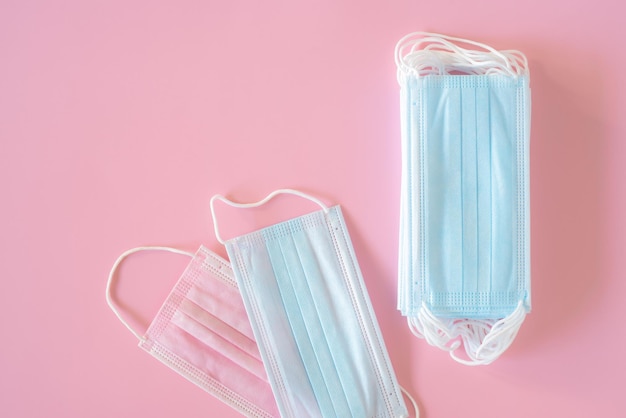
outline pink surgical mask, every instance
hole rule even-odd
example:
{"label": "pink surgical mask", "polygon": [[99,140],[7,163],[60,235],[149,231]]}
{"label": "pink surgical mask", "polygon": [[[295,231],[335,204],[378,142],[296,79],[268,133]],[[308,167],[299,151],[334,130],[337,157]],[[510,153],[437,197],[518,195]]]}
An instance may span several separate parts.
{"label": "pink surgical mask", "polygon": [[[278,417],[279,413],[253,334],[230,264],[202,246],[195,254],[167,247],[140,247],[126,251],[116,261],[109,276],[106,292],[108,304],[121,321],[139,340],[139,346],[175,371],[244,415],[252,417]],[[111,295],[112,282],[117,268],[124,258],[133,253],[145,250],[162,250],[190,256],[192,260],[176,284],[146,332],[142,335],[130,326],[121,315]]]}

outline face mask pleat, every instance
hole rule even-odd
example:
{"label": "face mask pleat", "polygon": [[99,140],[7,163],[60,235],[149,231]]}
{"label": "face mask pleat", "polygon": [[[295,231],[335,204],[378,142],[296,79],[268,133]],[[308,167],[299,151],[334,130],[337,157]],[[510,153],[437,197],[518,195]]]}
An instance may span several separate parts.
{"label": "face mask pleat", "polygon": [[193,286],[188,292],[185,297],[192,301],[204,310],[220,318],[227,324],[235,330],[244,335],[250,340],[254,339],[252,330],[246,315],[245,310],[241,301],[241,296],[236,287],[226,286],[221,285],[216,281]]}
{"label": "face mask pleat", "polygon": [[255,341],[240,333],[218,318],[206,311],[202,309],[189,300],[183,300],[177,312],[205,329],[216,337],[238,349],[233,353],[239,351],[247,356],[260,362],[261,360]]}
{"label": "face mask pleat", "polygon": [[231,268],[225,261],[201,247],[168,297],[140,343],[141,347],[188,379],[248,416],[261,417],[275,417],[279,415],[266,372],[254,339],[247,335],[251,333],[242,299],[236,286]]}
{"label": "face mask pleat", "polygon": [[475,88],[475,110],[476,132],[477,139],[476,144],[477,201],[477,273],[476,286],[472,291],[486,290],[489,294],[491,290],[492,278],[492,254],[493,250],[492,235],[492,205],[494,201],[492,195],[492,174],[491,170],[492,160],[491,156],[492,138],[490,124],[490,110],[489,89],[484,86]]}
{"label": "face mask pleat", "polygon": [[[266,244],[283,302],[283,307],[288,318],[299,350],[302,361],[311,382],[311,387],[323,416],[351,416],[345,397],[339,374],[327,341],[327,337],[321,323],[319,314],[313,301],[305,273],[300,262],[299,253],[292,237],[288,235],[277,239],[268,240]],[[312,280],[324,280],[319,275]],[[323,369],[321,364],[331,366]],[[299,251],[307,251],[303,247]],[[332,334],[337,335],[333,329]]]}
{"label": "face mask pleat", "polygon": [[[258,237],[250,236],[246,243],[227,242],[226,247],[234,267],[238,265],[241,276],[240,288],[245,301],[249,306],[249,315],[253,329],[256,327],[255,334],[263,360],[269,372],[268,376],[274,390],[281,416],[292,417],[301,416],[321,416],[306,370],[300,358],[298,347],[291,329],[290,324],[282,309],[275,309],[283,304],[280,290],[272,274],[258,274],[262,272],[271,272],[273,269],[267,249]],[[287,390],[291,387],[298,387],[302,389],[296,392]],[[253,249],[258,256],[251,257]],[[263,299],[259,300],[256,296],[263,294]],[[263,306],[271,306],[271,309],[264,309]]]}
{"label": "face mask pleat", "polygon": [[463,223],[462,242],[462,281],[461,292],[473,292],[477,291],[478,271],[478,254],[479,250],[478,243],[478,188],[479,190],[477,171],[477,135],[475,97],[474,88],[461,88],[461,152],[462,212]]}
{"label": "face mask pleat", "polygon": [[[421,196],[427,195],[430,199],[422,199],[425,203],[424,253],[425,271],[426,277],[439,278],[426,283],[426,293],[435,296],[445,292],[456,293],[462,292],[463,262],[463,198],[462,179],[463,157],[460,127],[461,121],[459,109],[461,108],[461,97],[459,89],[447,89],[442,92],[440,88],[425,88],[424,95],[424,116],[425,134],[423,138],[425,154],[425,163],[422,169],[425,187]],[[445,188],[440,187],[441,183],[446,184]]]}
{"label": "face mask pleat", "polygon": [[[187,369],[192,368],[201,372],[202,376],[211,376],[212,380],[227,388],[237,388],[238,395],[250,401],[256,401],[268,393],[267,381],[248,371],[240,364],[234,361],[222,351],[200,341],[192,334],[172,323],[160,337],[158,342],[156,343],[167,356],[185,364]],[[178,348],[182,346],[195,347],[200,343],[203,349],[183,350]]]}
{"label": "face mask pleat", "polygon": [[[493,137],[499,139],[492,142],[492,173],[493,255],[492,264],[493,291],[505,296],[510,289],[511,282],[516,284],[516,273],[514,269],[516,256],[517,234],[518,233],[516,224],[517,212],[516,194],[517,190],[517,157],[516,153],[517,143],[515,115],[507,110],[515,107],[515,100],[516,92],[515,85],[511,85],[491,90],[491,99],[492,129]],[[518,301],[516,297],[512,302],[511,310],[517,305]],[[493,301],[502,303],[503,301]]]}

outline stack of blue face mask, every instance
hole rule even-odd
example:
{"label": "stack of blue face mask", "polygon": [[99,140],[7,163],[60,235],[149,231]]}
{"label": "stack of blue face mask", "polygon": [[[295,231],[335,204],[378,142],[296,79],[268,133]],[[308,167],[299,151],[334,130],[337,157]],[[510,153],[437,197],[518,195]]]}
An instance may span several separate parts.
{"label": "stack of blue face mask", "polygon": [[[403,168],[401,201],[398,308],[408,318],[411,330],[431,344],[450,352],[453,358],[465,364],[488,364],[495,360],[513,341],[530,307],[529,129],[530,103],[529,75],[526,58],[519,51],[497,51],[483,44],[429,33],[414,33],[403,38],[395,48],[401,92]],[[462,345],[467,356],[460,356],[455,352]]]}

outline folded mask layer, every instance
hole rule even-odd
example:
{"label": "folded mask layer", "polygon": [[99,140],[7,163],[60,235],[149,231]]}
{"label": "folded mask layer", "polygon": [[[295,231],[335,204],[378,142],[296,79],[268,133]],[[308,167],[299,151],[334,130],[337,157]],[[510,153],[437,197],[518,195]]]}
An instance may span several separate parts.
{"label": "folded mask layer", "polygon": [[469,361],[460,360],[469,364],[486,364],[496,359],[510,344],[530,307],[529,136],[530,104],[529,76],[520,52],[487,50],[476,52],[458,47],[449,38],[431,34],[415,34],[407,37],[398,44],[399,79],[401,87],[403,169],[401,208],[398,307],[408,317],[412,330],[438,347],[453,351],[463,341]]}

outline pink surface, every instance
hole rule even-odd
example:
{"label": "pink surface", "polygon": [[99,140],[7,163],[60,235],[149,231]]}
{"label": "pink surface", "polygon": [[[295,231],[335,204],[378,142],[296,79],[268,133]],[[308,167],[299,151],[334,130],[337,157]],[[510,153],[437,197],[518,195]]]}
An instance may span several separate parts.
{"label": "pink surface", "polygon": [[[238,415],[146,354],[108,308],[103,294],[108,271],[118,254],[136,245],[165,244],[195,251],[201,242],[225,256],[211,229],[208,201],[212,193],[225,193],[236,199],[256,200],[277,187],[301,188],[342,207],[399,381],[420,401],[423,417],[624,417],[626,405],[624,393],[626,292],[626,117],[626,65],[624,12],[616,1],[572,2],[533,0],[522,2],[393,1],[243,2],[10,1],[0,3],[0,148],[2,284],[0,330],[0,415],[7,417],[227,417]],[[510,350],[490,367],[469,368],[453,362],[446,354],[413,337],[395,307],[400,166],[399,89],[395,79],[394,44],[403,35],[414,30],[430,30],[524,51],[530,60],[533,103],[531,159],[533,311]],[[146,327],[186,265],[184,256],[141,253],[123,264],[117,294],[137,325]],[[220,208],[223,235],[227,236],[310,209],[284,196],[256,213]]]}

